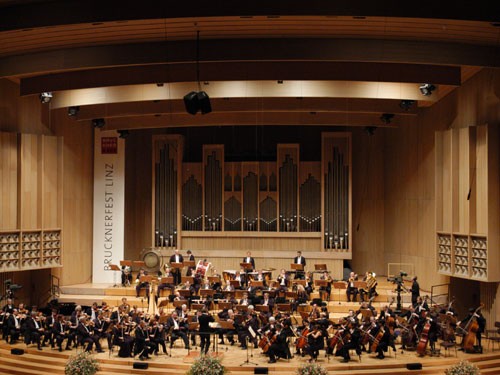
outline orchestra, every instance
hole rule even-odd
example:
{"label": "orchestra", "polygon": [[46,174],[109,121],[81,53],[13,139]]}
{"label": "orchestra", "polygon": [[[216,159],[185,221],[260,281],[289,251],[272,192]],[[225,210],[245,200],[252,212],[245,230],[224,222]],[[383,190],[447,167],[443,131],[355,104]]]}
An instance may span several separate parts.
{"label": "orchestra", "polygon": [[[353,307],[340,320],[331,319],[328,304],[332,286],[335,281],[326,270],[316,271],[326,283],[319,284],[320,299],[309,302],[315,287],[313,282],[314,272],[304,271],[303,277],[293,277],[294,271],[281,270],[274,281],[267,270],[252,270],[224,271],[224,280],[205,258],[190,272],[198,289],[188,281],[175,284],[170,266],[164,266],[158,274],[158,290],[164,290],[172,296],[166,302],[176,302],[172,309],[161,308],[151,314],[143,307],[131,306],[125,297],[114,308],[103,302],[101,306],[96,302],[87,308],[77,305],[70,316],[65,316],[53,307],[46,316],[36,309],[28,310],[21,302],[18,306],[9,299],[1,311],[2,338],[10,344],[16,344],[21,338],[26,345],[35,345],[39,351],[48,344],[54,349],[61,351],[80,346],[86,351],[103,352],[103,342],[110,350],[119,346],[118,356],[123,358],[136,357],[145,361],[153,355],[167,354],[167,343],[173,351],[175,342],[180,339],[185,350],[195,346],[199,335],[201,354],[209,354],[212,333],[221,345],[239,345],[243,350],[260,348],[271,364],[282,358],[291,359],[290,346],[295,345],[295,355],[308,356],[310,362],[316,361],[324,349],[326,355],[339,357],[342,362],[349,362],[353,353],[360,356],[364,353],[383,360],[390,349],[396,352],[396,345],[401,345],[401,350],[414,351],[418,355],[437,355],[436,343],[440,340],[453,342],[461,336],[460,349],[470,353],[482,353],[482,334],[485,330],[486,321],[479,308],[470,310],[468,315],[459,322],[453,304],[437,305],[419,295],[413,300],[417,277],[412,278],[412,302],[400,312],[391,308],[392,302],[377,309],[371,303],[378,296],[376,275],[372,272],[366,272],[362,283],[355,283],[359,277],[352,271],[345,283],[348,302],[354,302],[359,293],[361,302],[358,308]],[[144,288],[149,291],[149,280],[145,269],[139,269],[136,290]],[[299,305],[306,310],[295,313],[300,289],[291,287],[299,279],[304,299]],[[299,252],[293,263],[306,265],[305,260]],[[161,293],[155,292],[155,303],[163,298]],[[245,258],[245,262],[254,265],[252,261]],[[221,306],[219,312],[211,312]]]}

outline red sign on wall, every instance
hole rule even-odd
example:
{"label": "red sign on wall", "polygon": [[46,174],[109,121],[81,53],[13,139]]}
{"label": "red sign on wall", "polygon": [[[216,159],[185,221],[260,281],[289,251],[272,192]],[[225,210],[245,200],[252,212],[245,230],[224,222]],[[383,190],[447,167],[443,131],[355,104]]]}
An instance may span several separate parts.
{"label": "red sign on wall", "polygon": [[101,140],[101,153],[104,154],[117,154],[118,142],[118,138],[116,137],[102,137]]}

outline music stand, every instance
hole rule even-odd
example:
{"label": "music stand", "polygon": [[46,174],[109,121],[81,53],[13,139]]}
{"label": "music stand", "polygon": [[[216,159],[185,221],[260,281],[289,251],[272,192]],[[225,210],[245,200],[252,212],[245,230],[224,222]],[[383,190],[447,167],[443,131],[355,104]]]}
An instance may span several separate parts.
{"label": "music stand", "polygon": [[255,308],[256,311],[263,312],[269,312],[269,305],[256,305]]}
{"label": "music stand", "polygon": [[243,262],[241,264],[240,262],[240,267],[244,269],[246,273],[247,272],[248,272],[253,269],[253,267],[251,263],[247,263]]}
{"label": "music stand", "polygon": [[178,293],[179,291],[180,296],[185,297],[191,297],[191,290],[187,289],[178,289]]}
{"label": "music stand", "polygon": [[170,277],[162,277],[160,281],[161,284],[173,284],[174,281],[173,276],[168,276]]}
{"label": "music stand", "polygon": [[[249,361],[249,356],[251,356],[253,359],[253,345],[249,345],[249,341],[250,341],[248,336],[245,337],[246,345],[246,350],[247,354],[246,361],[239,365],[242,366],[246,364],[252,364],[255,366],[259,365],[257,363],[253,363]],[[253,339],[254,338],[256,337],[256,333],[255,332],[251,326],[249,326],[248,329],[249,332]],[[250,355],[249,349],[251,346],[251,348],[252,351]]]}
{"label": "music stand", "polygon": [[190,285],[193,285],[194,283],[194,277],[192,276],[182,276],[181,279],[181,283],[185,284],[185,283],[189,281]]}
{"label": "music stand", "polygon": [[347,284],[343,282],[334,282],[333,285],[336,290],[337,288],[338,293],[339,305],[341,304],[340,297],[340,290],[343,289],[347,289]]}
{"label": "music stand", "polygon": [[315,271],[326,271],[327,269],[327,265],[325,264],[315,264]]}
{"label": "music stand", "polygon": [[192,311],[193,310],[197,310],[198,311],[202,310],[205,305],[203,304],[197,304],[193,303],[191,306]]}
{"label": "music stand", "polygon": [[281,312],[291,312],[291,304],[287,303],[288,304],[277,304],[277,310]]}
{"label": "music stand", "polygon": [[169,301],[167,297],[165,300],[161,301],[159,305],[158,304],[158,309],[165,307],[167,310],[168,308],[168,303]]}
{"label": "music stand", "polygon": [[182,299],[184,300],[174,300],[173,303],[174,308],[181,308],[183,304],[186,304],[187,306],[188,300]]}
{"label": "music stand", "polygon": [[114,277],[114,283],[113,287],[118,287],[118,285],[116,279],[116,271],[120,272],[121,270],[119,266],[114,264],[110,264],[110,269],[111,271],[115,271],[114,274],[113,279]]}
{"label": "music stand", "polygon": [[255,280],[253,281],[252,282],[252,286],[255,287],[263,287],[263,281],[259,281]]}
{"label": "music stand", "polygon": [[232,303],[230,302],[218,302],[218,308],[219,310],[230,309],[232,308]]}
{"label": "music stand", "polygon": [[232,285],[236,290],[236,288],[240,288],[240,281],[236,280],[230,280],[230,285]]}
{"label": "music stand", "polygon": [[240,312],[247,312],[248,310],[248,305],[236,305],[236,310]]}
{"label": "music stand", "polygon": [[291,263],[290,266],[291,269],[297,271],[303,271],[304,269],[304,265],[302,264]]}
{"label": "music stand", "polygon": [[191,266],[191,268],[195,268],[195,261],[193,260],[194,261],[188,260],[186,260],[183,262],[183,266],[190,268]]}
{"label": "music stand", "polygon": [[208,279],[209,283],[212,284],[219,282],[220,284],[221,280],[219,276],[209,276]]}
{"label": "music stand", "polygon": [[135,267],[140,269],[145,267],[145,262],[143,261],[134,261],[132,262],[134,266]]}
{"label": "music stand", "polygon": [[215,292],[213,289],[200,289],[200,296],[203,297],[209,296],[213,296]]}

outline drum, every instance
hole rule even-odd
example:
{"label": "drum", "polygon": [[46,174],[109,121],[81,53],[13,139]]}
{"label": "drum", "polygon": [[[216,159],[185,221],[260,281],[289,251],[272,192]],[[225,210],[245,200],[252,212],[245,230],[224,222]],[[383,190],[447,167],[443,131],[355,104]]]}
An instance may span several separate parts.
{"label": "drum", "polygon": [[161,269],[162,261],[162,259],[160,251],[155,249],[150,248],[146,248],[141,251],[141,258],[143,262],[144,260],[145,266],[145,270],[149,273],[155,273]]}
{"label": "drum", "polygon": [[194,277],[201,280],[202,278],[203,280],[208,272],[209,267],[210,269],[211,263],[205,262],[201,260],[197,264],[195,272]]}

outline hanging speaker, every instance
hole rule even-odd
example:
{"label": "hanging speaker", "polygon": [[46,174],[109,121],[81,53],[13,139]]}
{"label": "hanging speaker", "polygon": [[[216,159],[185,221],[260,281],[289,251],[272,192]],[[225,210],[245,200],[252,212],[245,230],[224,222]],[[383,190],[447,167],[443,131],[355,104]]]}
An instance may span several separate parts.
{"label": "hanging speaker", "polygon": [[421,370],[422,368],[422,364],[420,363],[407,363],[407,369],[410,370]]}
{"label": "hanging speaker", "polygon": [[200,91],[197,96],[199,109],[200,109],[202,114],[207,114],[211,112],[212,112],[211,104],[210,101],[209,97],[207,93],[203,91]]}
{"label": "hanging speaker", "polygon": [[199,104],[198,93],[194,91],[192,91],[184,96],[184,102],[186,111],[191,114],[194,115],[198,112],[199,108]]}

